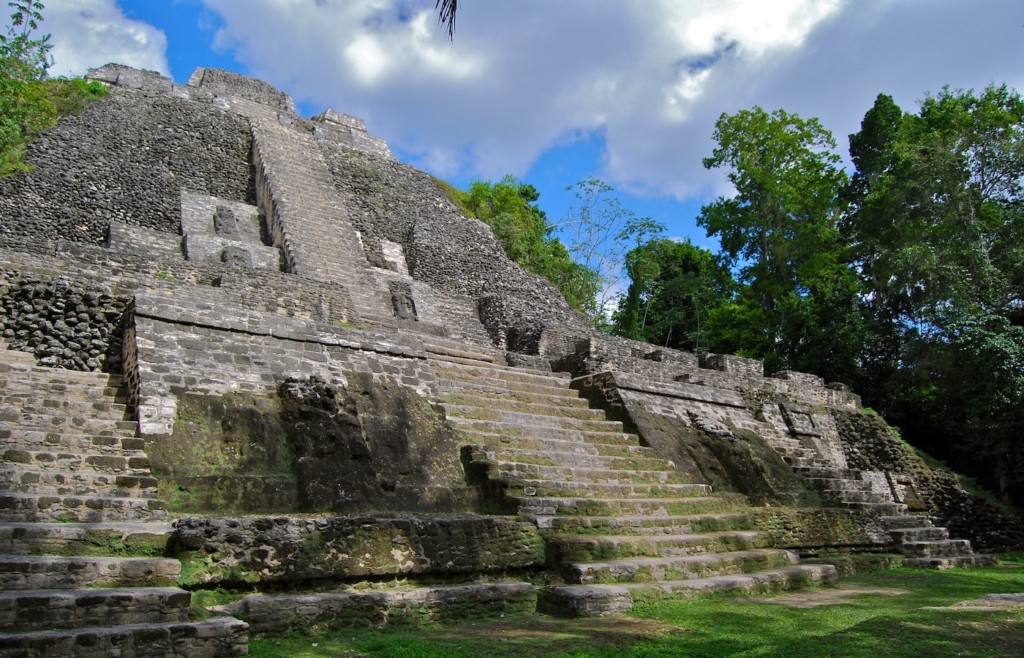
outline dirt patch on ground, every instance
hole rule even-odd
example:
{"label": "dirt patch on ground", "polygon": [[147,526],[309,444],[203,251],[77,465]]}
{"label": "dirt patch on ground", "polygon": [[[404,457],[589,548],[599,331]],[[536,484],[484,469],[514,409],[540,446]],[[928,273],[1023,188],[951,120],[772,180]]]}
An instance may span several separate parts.
{"label": "dirt patch on ground", "polygon": [[1014,593],[1012,594],[990,594],[977,599],[959,602],[947,608],[959,611],[996,611],[1024,607],[1024,593]]}
{"label": "dirt patch on ground", "polygon": [[743,598],[738,600],[747,603],[756,603],[782,605],[795,608],[812,608],[824,606],[849,604],[854,597],[865,595],[883,595],[896,596],[908,594],[909,590],[848,585],[840,585],[833,588],[814,589],[784,594],[767,598]]}
{"label": "dirt patch on ground", "polygon": [[573,637],[585,638],[589,641],[612,646],[629,646],[643,639],[658,638],[685,633],[683,628],[653,620],[624,617],[565,619],[541,616],[534,616],[521,619],[511,619],[460,626],[457,630],[458,634],[465,637],[471,636],[497,638],[501,641],[523,641],[561,643],[571,641]]}

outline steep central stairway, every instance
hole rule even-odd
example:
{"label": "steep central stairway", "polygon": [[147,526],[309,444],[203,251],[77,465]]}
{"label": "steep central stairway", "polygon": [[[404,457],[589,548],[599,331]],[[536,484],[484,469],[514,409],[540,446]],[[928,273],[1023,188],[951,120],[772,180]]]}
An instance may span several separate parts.
{"label": "steep central stairway", "polygon": [[134,436],[134,423],[125,419],[124,395],[119,377],[36,367],[31,354],[8,350],[0,344],[0,607],[0,655],[61,657],[68,656],[223,656],[247,654],[247,625],[233,618],[189,621],[190,593],[173,585],[180,575],[180,561],[163,556],[172,531],[140,440]]}
{"label": "steep central stairway", "polygon": [[574,616],[591,616],[623,612],[632,606],[631,590],[653,586],[667,591],[774,590],[833,580],[837,572],[831,565],[801,565],[795,552],[770,548],[758,533],[744,527],[746,499],[739,495],[714,492],[709,486],[680,481],[671,462],[662,459],[601,410],[592,408],[570,386],[569,374],[505,365],[502,353],[438,340],[424,342],[442,389],[442,402],[450,423],[467,438],[464,457],[470,477],[483,488],[485,499],[502,511],[527,517],[546,533],[549,557],[560,569],[565,584],[554,585],[540,600],[543,611]]}

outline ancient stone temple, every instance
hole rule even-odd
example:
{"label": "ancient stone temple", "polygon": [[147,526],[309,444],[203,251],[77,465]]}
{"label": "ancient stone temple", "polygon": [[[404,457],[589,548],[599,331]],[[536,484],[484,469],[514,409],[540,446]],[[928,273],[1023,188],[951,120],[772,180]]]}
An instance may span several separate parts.
{"label": "ancient stone temple", "polygon": [[[399,163],[358,118],[328,110],[310,121],[297,116],[291,99],[265,83],[222,71],[199,69],[184,87],[156,74],[109,64],[89,76],[110,86],[111,95],[43,135],[27,151],[34,171],[0,180],[0,437],[3,462],[0,495],[0,655],[237,655],[246,653],[248,634],[322,627],[464,618],[527,610],[582,616],[628,611],[639,587],[689,593],[726,590],[769,591],[826,582],[862,564],[970,565],[990,559],[974,553],[1020,542],[1021,523],[962,487],[954,474],[928,465],[846,388],[800,372],[764,373],[761,362],[725,355],[684,353],[597,334],[548,284],[509,262],[486,225],[463,216],[432,177]],[[214,587],[237,592],[230,604],[196,615],[191,598]]]}

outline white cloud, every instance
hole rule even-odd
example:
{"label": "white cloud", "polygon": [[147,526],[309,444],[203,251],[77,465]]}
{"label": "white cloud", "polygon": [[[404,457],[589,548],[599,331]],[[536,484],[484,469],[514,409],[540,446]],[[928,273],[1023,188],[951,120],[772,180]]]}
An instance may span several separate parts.
{"label": "white cloud", "polygon": [[54,64],[50,71],[51,75],[82,75],[89,69],[113,62],[123,63],[134,67],[168,73],[169,69],[166,56],[167,40],[163,32],[144,22],[131,20],[124,16],[114,0],[60,0],[47,4],[41,29],[44,33],[50,32]]}
{"label": "white cloud", "polygon": [[722,189],[722,173],[703,171],[700,159],[712,152],[711,132],[718,115],[759,104],[819,118],[835,132],[841,149],[878,92],[892,93],[908,110],[923,93],[943,86],[977,87],[1004,80],[1020,89],[1023,15],[1018,0],[776,0],[533,0],[461,2],[454,44],[437,25],[432,0],[201,0],[224,20],[217,42],[257,74],[318,109],[330,107],[365,117],[370,128],[419,165],[443,176],[467,174],[494,179],[508,172],[521,175],[544,150],[581,136],[599,134],[605,139],[603,177],[625,191],[701,198]]}
{"label": "white cloud", "polygon": [[493,179],[507,172],[520,174],[546,149],[568,136],[602,130],[607,140],[608,174],[626,186],[687,194],[706,183],[678,184],[679,173],[662,160],[636,170],[637,159],[661,153],[671,144],[678,157],[687,126],[708,115],[699,106],[716,84],[723,61],[763,62],[779,52],[797,49],[819,22],[839,10],[840,0],[789,0],[766,7],[764,0],[703,1],[647,0],[596,3],[591,0],[524,0],[513,3],[463,3],[454,44],[437,27],[433,1],[426,0],[323,2],[307,0],[203,0],[226,21],[218,40],[256,73],[286,88],[299,99],[364,115],[372,129],[386,137],[394,147],[444,175],[467,171]]}

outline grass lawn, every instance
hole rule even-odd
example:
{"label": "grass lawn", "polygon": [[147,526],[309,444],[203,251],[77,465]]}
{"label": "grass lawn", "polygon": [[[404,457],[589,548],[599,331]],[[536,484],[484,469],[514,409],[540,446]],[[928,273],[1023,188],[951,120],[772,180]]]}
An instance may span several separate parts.
{"label": "grass lawn", "polygon": [[895,569],[843,578],[837,587],[815,589],[766,597],[716,596],[688,601],[653,595],[640,598],[631,615],[621,618],[569,620],[533,615],[453,626],[337,631],[317,637],[274,637],[250,642],[250,656],[313,656],[415,658],[555,657],[632,658],[692,656],[806,656],[863,657],[1024,656],[1024,606],[1000,607],[972,602],[987,594],[1024,592],[1024,555],[1006,555],[997,567],[942,571]]}

